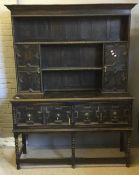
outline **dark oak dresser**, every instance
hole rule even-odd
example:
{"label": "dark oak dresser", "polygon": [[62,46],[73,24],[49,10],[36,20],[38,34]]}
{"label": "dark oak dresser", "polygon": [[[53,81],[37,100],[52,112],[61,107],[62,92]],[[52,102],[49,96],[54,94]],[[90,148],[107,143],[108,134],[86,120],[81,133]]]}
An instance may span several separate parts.
{"label": "dark oak dresser", "polygon": [[[12,98],[13,129],[15,140],[15,148],[17,169],[20,169],[20,165],[25,163],[44,164],[63,164],[70,165],[74,168],[78,164],[95,164],[104,163],[102,164],[124,163],[128,167],[130,163],[130,137],[132,129],[132,103],[133,99],[128,93],[127,82],[128,84],[128,64],[129,50],[130,28],[131,10],[136,4],[85,4],[83,5],[7,5],[7,8],[11,11],[13,31],[15,60],[16,66],[17,88],[17,94]],[[71,143],[71,156],[67,158],[23,158],[22,155],[27,154],[26,141],[28,134],[33,133],[44,133],[48,134],[55,133],[61,134],[63,132],[69,134]],[[86,133],[103,132],[110,133],[115,132],[119,133],[120,139],[119,150],[125,153],[123,157],[105,157],[93,158],[76,156],[76,133]],[[19,145],[21,136],[22,146]]]}

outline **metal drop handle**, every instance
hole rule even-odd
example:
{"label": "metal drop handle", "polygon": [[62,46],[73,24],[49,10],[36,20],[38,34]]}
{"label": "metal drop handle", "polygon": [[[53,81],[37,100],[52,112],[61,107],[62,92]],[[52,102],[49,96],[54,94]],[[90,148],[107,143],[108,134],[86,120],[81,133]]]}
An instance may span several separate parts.
{"label": "metal drop handle", "polygon": [[68,124],[71,125],[71,120],[69,116],[68,119]]}

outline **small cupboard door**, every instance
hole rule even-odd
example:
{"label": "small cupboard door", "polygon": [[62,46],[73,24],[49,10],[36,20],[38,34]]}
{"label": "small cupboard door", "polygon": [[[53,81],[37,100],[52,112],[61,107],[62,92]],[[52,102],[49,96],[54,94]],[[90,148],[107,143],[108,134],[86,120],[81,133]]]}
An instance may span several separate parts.
{"label": "small cupboard door", "polygon": [[105,92],[126,92],[127,90],[127,73],[128,55],[128,48],[127,43],[119,43],[115,44],[109,43],[111,44],[106,44],[104,45],[104,49],[103,72],[102,89]]}
{"label": "small cupboard door", "polygon": [[31,72],[25,71],[23,72],[22,70],[22,72],[18,72],[18,90],[21,91],[32,92],[41,90],[40,89],[40,85],[41,87],[40,82],[40,74],[37,72],[29,71]]}
{"label": "small cupboard door", "polygon": [[41,87],[40,74],[40,61],[39,46],[37,45],[33,45],[29,44],[25,45],[26,44],[22,44],[20,45],[16,45],[16,61],[17,65],[18,79],[18,91],[22,92],[23,91],[29,92],[40,91]]}
{"label": "small cupboard door", "polygon": [[16,55],[17,65],[20,66],[34,66],[39,67],[40,63],[40,60],[39,49],[38,45],[24,44],[20,44],[22,45],[16,45]]}

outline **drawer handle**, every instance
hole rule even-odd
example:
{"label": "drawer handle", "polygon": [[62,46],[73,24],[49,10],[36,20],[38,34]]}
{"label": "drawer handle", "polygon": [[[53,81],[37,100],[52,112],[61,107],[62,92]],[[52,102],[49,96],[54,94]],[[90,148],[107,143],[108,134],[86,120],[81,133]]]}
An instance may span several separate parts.
{"label": "drawer handle", "polygon": [[103,121],[103,117],[102,113],[100,113],[99,120],[100,124],[101,123],[105,122]]}
{"label": "drawer handle", "polygon": [[56,115],[56,120],[53,122],[58,123],[60,123],[58,124],[62,123],[62,120],[60,118],[60,114],[58,112]]}
{"label": "drawer handle", "polygon": [[90,123],[91,121],[89,115],[89,113],[87,112],[83,115],[85,115],[84,122],[85,123]]}
{"label": "drawer handle", "polygon": [[71,120],[69,116],[68,119],[68,124],[71,125]]}
{"label": "drawer handle", "polygon": [[31,118],[32,116],[29,112],[27,115],[27,119],[26,123],[29,124],[33,124],[34,123]]}

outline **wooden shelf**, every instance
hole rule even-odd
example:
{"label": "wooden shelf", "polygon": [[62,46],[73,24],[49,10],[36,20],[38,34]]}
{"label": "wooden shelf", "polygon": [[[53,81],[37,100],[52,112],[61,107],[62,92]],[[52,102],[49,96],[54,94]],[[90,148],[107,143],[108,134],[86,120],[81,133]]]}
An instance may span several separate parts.
{"label": "wooden shelf", "polygon": [[14,43],[18,45],[22,44],[20,45],[25,44],[33,44],[48,45],[71,45],[76,44],[74,45],[78,44],[76,45],[81,44],[96,44],[111,43],[125,43],[129,41],[48,41],[40,42],[42,41],[38,42],[32,41],[34,42],[16,42]]}
{"label": "wooden shelf", "polygon": [[45,71],[92,71],[95,70],[93,71],[97,70],[101,70],[104,68],[100,67],[54,67],[52,68],[43,68],[40,70]]}

